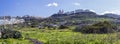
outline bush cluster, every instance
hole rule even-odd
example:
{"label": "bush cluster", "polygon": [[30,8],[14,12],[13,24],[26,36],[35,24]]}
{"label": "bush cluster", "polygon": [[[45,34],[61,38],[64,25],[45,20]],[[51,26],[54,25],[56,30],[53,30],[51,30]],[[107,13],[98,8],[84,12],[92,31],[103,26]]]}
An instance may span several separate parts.
{"label": "bush cluster", "polygon": [[21,33],[18,31],[7,29],[1,29],[1,37],[2,39],[13,38],[17,39],[22,37]]}
{"label": "bush cluster", "polygon": [[109,22],[105,21],[104,22],[100,22],[92,25],[88,25],[80,28],[80,27],[75,28],[74,31],[85,33],[101,33],[99,34],[104,33],[111,33],[115,32],[116,29],[117,31],[117,26],[114,25]]}
{"label": "bush cluster", "polygon": [[64,29],[68,28],[68,27],[64,25],[60,25],[59,28],[60,29]]}

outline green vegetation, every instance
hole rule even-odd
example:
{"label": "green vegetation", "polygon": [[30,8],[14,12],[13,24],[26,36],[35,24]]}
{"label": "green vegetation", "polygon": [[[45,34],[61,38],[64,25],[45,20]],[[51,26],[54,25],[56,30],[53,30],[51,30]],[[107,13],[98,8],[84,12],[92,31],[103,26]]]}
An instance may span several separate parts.
{"label": "green vegetation", "polygon": [[[26,21],[23,23],[19,24],[15,24],[12,26],[10,26],[15,28],[12,30],[17,30],[15,31],[7,30],[3,31],[6,33],[1,35],[2,38],[7,38],[5,39],[0,39],[0,44],[33,44],[33,42],[28,39],[32,39],[37,40],[43,43],[44,44],[120,44],[120,34],[119,34],[120,32],[117,32],[117,27],[115,26],[118,26],[117,22],[117,21],[114,23],[115,22],[112,21],[116,19],[110,18],[108,16],[108,18],[94,14],[89,15],[89,13],[85,13],[84,15],[83,13],[81,14],[72,15],[60,17],[52,17],[41,19],[39,19],[34,17],[28,16],[29,17],[24,17],[22,18]],[[114,24],[117,24],[117,25],[114,25],[110,23],[109,22],[113,22]],[[76,28],[74,27],[79,26]],[[103,22],[104,20],[105,22]],[[107,22],[105,21],[109,21]],[[113,33],[114,32],[116,33]]]}
{"label": "green vegetation", "polygon": [[60,30],[56,29],[57,30],[53,30],[45,29],[47,30],[42,29],[32,28],[21,28],[19,31],[22,33],[23,37],[24,38],[18,39],[11,39],[13,38],[9,39],[0,39],[0,43],[3,44],[1,43],[6,44],[32,44],[32,42],[29,42],[31,41],[25,39],[25,37],[34,38],[32,39],[37,39],[45,44],[120,44],[120,39],[117,38],[117,33],[102,34],[83,34],[79,32],[73,32],[68,29],[64,30]]}
{"label": "green vegetation", "polygon": [[18,31],[17,31],[10,29],[2,29],[0,30],[1,32],[1,39],[13,38],[17,39],[22,37],[21,33]]}
{"label": "green vegetation", "polygon": [[23,39],[16,39],[10,38],[12,39],[0,39],[0,44],[33,44],[27,40]]}
{"label": "green vegetation", "polygon": [[92,25],[84,26],[80,28],[81,27],[77,27],[77,28],[73,30],[75,31],[85,33],[98,33],[102,34],[107,33],[112,33],[116,31],[117,31],[117,26],[114,25],[109,22],[105,21],[104,22],[100,22]]}
{"label": "green vegetation", "polygon": [[59,29],[64,29],[69,27],[62,25],[61,25],[60,24]]}

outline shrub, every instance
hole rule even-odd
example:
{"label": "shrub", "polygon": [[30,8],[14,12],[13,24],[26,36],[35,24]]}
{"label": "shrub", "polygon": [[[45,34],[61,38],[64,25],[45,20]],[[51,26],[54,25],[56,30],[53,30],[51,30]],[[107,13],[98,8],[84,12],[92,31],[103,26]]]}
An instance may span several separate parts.
{"label": "shrub", "polygon": [[80,27],[75,28],[74,31],[78,32],[87,33],[113,33],[117,28],[118,27],[114,25],[109,22],[105,21],[104,22],[100,22],[92,25],[85,26],[80,28]]}
{"label": "shrub", "polygon": [[60,24],[59,29],[64,29],[69,27],[62,25],[61,25]]}
{"label": "shrub", "polygon": [[16,38],[21,38],[22,36],[20,32],[18,31],[7,29],[1,29],[1,37],[2,39],[13,38],[18,39]]}

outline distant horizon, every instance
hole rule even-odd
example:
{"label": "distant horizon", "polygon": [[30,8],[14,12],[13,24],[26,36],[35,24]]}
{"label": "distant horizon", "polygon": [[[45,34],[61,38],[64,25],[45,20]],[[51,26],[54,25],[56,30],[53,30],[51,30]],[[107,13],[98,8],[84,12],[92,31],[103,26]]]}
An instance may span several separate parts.
{"label": "distant horizon", "polygon": [[44,17],[48,17],[62,9],[66,12],[67,11],[73,11],[77,9],[89,9],[94,11],[98,14],[111,13],[119,14],[120,16],[120,8],[119,3],[120,5],[120,0],[91,0],[93,1],[89,0],[0,0],[0,16],[22,16],[26,15],[35,16]]}

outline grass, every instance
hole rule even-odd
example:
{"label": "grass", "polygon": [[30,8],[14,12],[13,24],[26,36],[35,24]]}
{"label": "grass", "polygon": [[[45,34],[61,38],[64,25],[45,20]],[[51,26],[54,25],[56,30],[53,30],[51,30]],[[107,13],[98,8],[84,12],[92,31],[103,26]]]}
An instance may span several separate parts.
{"label": "grass", "polygon": [[31,42],[27,41],[29,40],[21,39],[14,39],[10,38],[12,39],[0,39],[0,44],[31,44]]}
{"label": "grass", "polygon": [[6,44],[32,44],[32,42],[27,41],[29,40],[24,39],[26,36],[34,39],[37,39],[45,44],[120,44],[120,39],[117,39],[116,35],[117,37],[117,34],[116,33],[106,34],[82,34],[79,32],[73,32],[67,29],[68,30],[51,30],[45,29],[47,30],[42,29],[32,28],[23,28],[18,30],[22,33],[23,37],[24,38],[18,39],[0,39],[0,44],[3,44],[1,43]]}

